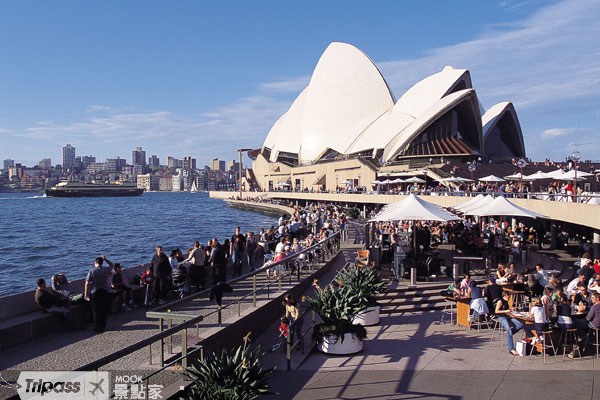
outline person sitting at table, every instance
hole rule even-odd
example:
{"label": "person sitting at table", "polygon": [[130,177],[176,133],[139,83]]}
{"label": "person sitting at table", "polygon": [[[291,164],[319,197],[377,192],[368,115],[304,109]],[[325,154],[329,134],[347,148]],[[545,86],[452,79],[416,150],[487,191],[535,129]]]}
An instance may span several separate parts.
{"label": "person sitting at table", "polygon": [[576,319],[575,324],[580,334],[590,333],[590,329],[595,329],[600,328],[600,293],[594,292],[591,296],[593,302],[592,306],[587,314],[585,319]]}
{"label": "person sitting at table", "polygon": [[530,291],[533,296],[539,296],[543,295],[544,287],[540,285],[535,276],[536,275],[532,273],[528,273],[530,274],[527,274],[527,287],[528,285]]}
{"label": "person sitting at table", "polygon": [[577,313],[583,313],[589,310],[593,304],[591,297],[584,283],[580,282],[577,287],[577,292],[573,296],[572,302],[577,306]]}
{"label": "person sitting at table", "polygon": [[498,279],[505,279],[506,277],[506,266],[503,264],[498,264],[497,268],[496,275]]}
{"label": "person sitting at table", "polygon": [[471,298],[470,307],[473,311],[473,319],[478,320],[480,315],[489,315],[489,309],[484,299],[482,290],[478,287],[476,282],[472,282],[467,291],[467,298]]}
{"label": "person sitting at table", "polygon": [[588,284],[588,289],[590,292],[591,293],[595,291],[600,293],[600,274],[595,274],[592,279],[591,278]]}
{"label": "person sitting at table", "polygon": [[495,303],[501,299],[503,290],[501,286],[498,285],[495,277],[489,277],[488,280],[488,284],[484,291],[484,295],[487,299],[488,308],[491,310],[495,310]]}
{"label": "person sitting at table", "polygon": [[513,342],[513,334],[522,329],[524,324],[516,318],[510,316],[510,310],[508,302],[511,293],[504,291],[502,297],[503,298],[496,302],[495,313],[498,317],[498,320],[502,325],[506,334],[509,354],[518,355]]}
{"label": "person sitting at table", "polygon": [[471,279],[469,274],[465,274],[463,279],[460,284],[460,288],[461,294],[463,297],[467,297],[467,294],[470,287],[472,283]]}
{"label": "person sitting at table", "polygon": [[441,291],[440,294],[443,297],[460,297],[461,295],[460,285],[461,281],[460,279],[456,279],[454,282],[449,285],[446,289]]}
{"label": "person sitting at table", "polygon": [[547,316],[545,308],[541,303],[541,299],[536,297],[532,299],[529,315],[534,321],[534,325],[528,324],[524,325],[525,334],[529,338],[534,336],[532,331],[535,330],[537,337],[541,336],[542,332],[548,330]]}
{"label": "person sitting at table", "polygon": [[580,275],[584,275],[586,284],[587,285],[590,280],[593,276],[595,272],[593,266],[593,261],[588,259],[585,265],[582,265],[582,267],[579,272]]}
{"label": "person sitting at table", "polygon": [[536,270],[535,277],[537,281],[542,287],[546,287],[548,283],[548,280],[549,276],[547,272],[548,271],[545,271],[542,263],[538,263],[537,265],[536,263]]}
{"label": "person sitting at table", "polygon": [[571,303],[569,298],[565,296],[559,296],[557,303],[557,323],[560,329],[564,330],[573,328],[573,320],[571,317]]}
{"label": "person sitting at table", "polygon": [[569,282],[565,291],[568,296],[572,296],[577,293],[577,285],[580,283],[584,284],[585,280],[585,275],[581,274],[579,274],[576,278]]}
{"label": "person sitting at table", "polygon": [[544,289],[543,295],[541,298],[541,303],[542,305],[545,309],[546,314],[548,317],[552,317],[554,312],[554,306],[553,297],[554,291],[551,287],[547,287],[545,288]]}

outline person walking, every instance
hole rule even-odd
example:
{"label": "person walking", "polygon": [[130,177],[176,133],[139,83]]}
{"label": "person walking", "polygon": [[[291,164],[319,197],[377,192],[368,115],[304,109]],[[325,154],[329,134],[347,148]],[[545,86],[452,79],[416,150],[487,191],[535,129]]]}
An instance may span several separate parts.
{"label": "person walking", "polygon": [[[84,293],[85,300],[90,301],[92,309],[94,321],[94,332],[101,333],[105,331],[106,327],[107,319],[111,297],[109,292],[110,290],[110,280],[112,275],[113,263],[106,258],[106,256],[102,256],[95,259],[94,268],[90,269],[85,280]],[[105,260],[109,267],[102,266]]]}
{"label": "person walking", "polygon": [[258,248],[258,240],[253,231],[248,231],[246,239],[246,249],[248,265],[251,272],[254,271],[255,254]]}
{"label": "person walking", "polygon": [[162,246],[156,246],[155,253],[152,258],[151,263],[155,280],[154,292],[155,296],[158,300],[159,304],[163,304],[166,302],[169,289],[169,282],[171,274],[171,266],[168,257],[164,254]]}
{"label": "person walking", "polygon": [[246,242],[245,236],[241,232],[240,228],[239,226],[235,228],[235,231],[231,238],[229,253],[231,257],[233,265],[233,276],[241,276],[242,272],[242,257],[245,252]]}

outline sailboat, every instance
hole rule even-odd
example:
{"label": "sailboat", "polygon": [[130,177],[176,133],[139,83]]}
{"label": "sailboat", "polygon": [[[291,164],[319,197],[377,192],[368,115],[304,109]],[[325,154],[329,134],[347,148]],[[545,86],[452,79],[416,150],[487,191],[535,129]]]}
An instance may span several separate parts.
{"label": "sailboat", "polygon": [[198,191],[198,189],[196,185],[196,181],[194,180],[190,189],[190,193],[197,193]]}

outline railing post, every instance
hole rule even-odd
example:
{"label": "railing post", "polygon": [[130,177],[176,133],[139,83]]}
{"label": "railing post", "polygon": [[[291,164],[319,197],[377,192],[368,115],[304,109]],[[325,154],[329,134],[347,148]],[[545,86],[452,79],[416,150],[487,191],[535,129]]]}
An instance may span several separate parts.
{"label": "railing post", "polygon": [[218,320],[218,326],[221,326],[222,322],[222,307],[220,306],[219,305],[217,314]]}
{"label": "railing post", "polygon": [[256,307],[257,301],[256,284],[256,274],[254,274],[253,277],[253,307]]}
{"label": "railing post", "polygon": [[238,310],[238,317],[242,316],[241,315],[241,300],[237,300]]}
{"label": "railing post", "polygon": [[277,276],[278,282],[278,291],[281,292],[282,290],[282,273],[281,264],[280,264],[277,266],[278,270],[278,278]]}
{"label": "railing post", "polygon": [[286,359],[287,366],[287,370],[290,371],[291,369],[291,355],[292,353],[291,348],[292,344],[291,340],[292,336],[292,333],[295,328],[293,325],[294,325],[295,321],[288,327],[288,336],[286,339],[286,355],[287,361]]}
{"label": "railing post", "polygon": [[184,328],[182,332],[182,358],[183,356],[182,362],[182,366],[184,369],[187,368],[187,328]]}
{"label": "railing post", "polygon": [[[168,338],[168,343],[169,353],[172,354],[173,354],[173,343],[172,336],[171,334]],[[167,329],[171,329],[172,327],[172,320],[170,317],[167,321]]]}
{"label": "railing post", "polygon": [[[164,351],[165,343],[164,338],[161,338],[160,343],[160,359],[159,357],[160,367],[163,367],[164,365]],[[161,333],[164,329],[163,324],[163,318],[159,318],[160,329]]]}
{"label": "railing post", "polygon": [[152,365],[152,345],[151,343],[148,347],[149,351],[149,363],[147,364]]}

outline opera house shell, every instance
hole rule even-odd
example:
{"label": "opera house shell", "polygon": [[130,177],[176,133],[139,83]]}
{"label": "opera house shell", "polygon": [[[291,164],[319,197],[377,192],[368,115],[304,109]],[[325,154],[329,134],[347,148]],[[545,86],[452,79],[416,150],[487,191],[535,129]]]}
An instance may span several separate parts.
{"label": "opera house shell", "polygon": [[308,85],[298,96],[288,110],[273,125],[260,150],[253,155],[263,158],[265,162],[294,167],[351,159],[369,159],[372,164],[379,166],[406,164],[435,158],[465,162],[477,158],[498,160],[526,156],[520,125],[514,106],[508,102],[497,104],[484,111],[473,88],[469,70],[448,67],[418,82],[396,100],[381,72],[368,56],[352,45],[334,42],[330,44],[319,59]]}

